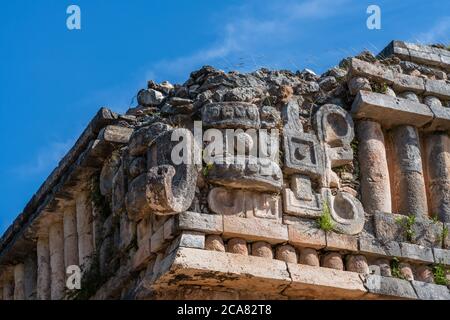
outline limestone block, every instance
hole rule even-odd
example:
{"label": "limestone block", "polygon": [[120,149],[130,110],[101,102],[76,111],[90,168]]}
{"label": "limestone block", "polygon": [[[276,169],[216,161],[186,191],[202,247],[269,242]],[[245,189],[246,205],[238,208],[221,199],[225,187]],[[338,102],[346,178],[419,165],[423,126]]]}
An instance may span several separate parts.
{"label": "limestone block", "polygon": [[205,239],[205,249],[208,250],[214,251],[225,252],[225,246],[222,237],[219,235],[208,235]]}
{"label": "limestone block", "polygon": [[291,178],[291,188],[283,188],[283,195],[284,213],[307,218],[315,217],[319,217],[323,211],[322,196],[320,193],[314,193],[311,184],[311,180],[308,176],[295,174]]}
{"label": "limestone block", "polygon": [[128,171],[129,175],[129,179],[132,180],[136,177],[142,174],[146,171],[146,165],[147,167],[146,159],[143,157],[137,157],[133,159],[132,159],[129,165]]}
{"label": "limestone block", "polygon": [[260,126],[260,119],[258,107],[254,104],[242,102],[218,102],[216,103],[211,103],[204,106],[202,110],[202,117],[203,125],[210,127],[221,128],[240,128],[244,129],[253,128],[258,129]]}
{"label": "limestone block", "polygon": [[37,262],[38,266],[37,285],[37,300],[50,300],[50,260],[49,241],[48,236],[39,236],[37,242]]}
{"label": "limestone block", "polygon": [[422,246],[414,244],[402,242],[403,243],[400,243],[401,252],[401,256],[409,260],[414,261],[433,263],[434,261],[433,252],[431,248],[429,248]]}
{"label": "limestone block", "polygon": [[327,202],[330,210],[331,216],[334,221],[334,230],[340,233],[351,235],[355,235],[361,232],[364,228],[365,220],[364,210],[359,200],[348,193],[341,191],[336,192],[338,193],[334,197],[329,189],[323,189],[323,196]]}
{"label": "limestone block", "polygon": [[291,281],[285,262],[273,259],[267,259],[259,257],[187,248],[181,248],[171,256],[167,257],[161,262],[162,267],[154,285],[163,287],[164,285],[169,284],[178,288],[183,285],[218,286],[223,288],[238,289],[244,289],[249,291],[271,293],[281,293]]}
{"label": "limestone block", "polygon": [[52,224],[49,228],[49,241],[50,263],[51,277],[50,296],[52,300],[60,300],[64,297],[65,283],[65,276],[64,253],[64,242],[63,225],[60,221]]}
{"label": "limestone block", "polygon": [[435,262],[436,263],[440,264],[439,263],[447,265],[450,265],[450,250],[439,249],[437,248],[433,248],[433,251]]}
{"label": "limestone block", "polygon": [[371,84],[370,86],[370,82],[367,78],[361,77],[353,77],[355,78],[351,78],[348,82],[348,87],[351,95],[355,95],[361,90],[368,91],[372,91]]}
{"label": "limestone block", "polygon": [[288,263],[289,272],[292,278],[292,284],[283,292],[289,296],[310,297],[321,299],[360,299],[365,295],[367,291],[361,279],[358,274],[354,273],[324,268]]}
{"label": "limestone block", "polygon": [[[435,99],[431,100],[425,100],[425,102],[429,107],[434,115],[434,119],[431,124],[424,128],[426,132],[445,131],[450,129],[450,108],[444,107],[440,101]],[[427,99],[428,97],[424,98]]]}
{"label": "limestone block", "polygon": [[393,87],[395,91],[411,91],[420,94],[424,92],[425,90],[425,86],[424,79],[417,77],[405,74],[403,74],[395,72],[394,75],[394,80]]}
{"label": "limestone block", "polygon": [[276,259],[284,261],[288,263],[297,263],[297,255],[296,251],[294,247],[290,245],[281,245],[276,248],[275,257]]}
{"label": "limestone block", "polygon": [[406,280],[410,281],[414,280],[414,275],[412,267],[409,263],[407,263],[404,262],[399,264],[399,270],[402,277]]}
{"label": "limestone block", "polygon": [[164,215],[177,213],[185,211],[190,207],[195,195],[195,188],[189,187],[195,185],[194,180],[196,181],[196,173],[187,169],[179,175],[174,167],[169,165],[161,165],[156,167],[152,167],[148,172],[141,175],[136,178],[131,182],[129,190],[126,196],[126,205],[128,214],[132,220],[140,220],[153,210],[157,214]]}
{"label": "limestone block", "polygon": [[445,100],[449,100],[450,98],[450,84],[449,84],[444,80],[440,80],[426,79],[425,84],[425,88],[426,94],[432,95]]}
{"label": "limestone block", "polygon": [[122,163],[113,179],[112,185],[111,208],[112,213],[117,216],[121,215],[124,210],[125,206],[125,202],[124,202],[126,190],[126,176],[124,168],[124,164]]}
{"label": "limestone block", "polygon": [[304,219],[298,219],[295,224],[288,225],[289,243],[297,247],[308,247],[316,249],[320,249],[325,247],[326,243],[325,232],[322,230],[317,228],[315,221]]}
{"label": "limestone block", "polygon": [[291,174],[297,173],[314,177],[322,177],[324,174],[324,166],[325,162],[323,149],[320,144],[316,136],[312,134],[289,130],[285,129],[283,133],[284,153],[284,172]]}
{"label": "limestone block", "polygon": [[101,171],[100,176],[99,183],[100,191],[103,196],[110,196],[112,192],[113,182],[114,177],[117,173],[121,164],[120,152],[114,151],[104,164]]}
{"label": "limestone block", "polygon": [[369,268],[367,260],[365,256],[361,255],[351,255],[347,257],[346,266],[346,270],[348,271],[355,272],[363,274],[369,274]]}
{"label": "limestone block", "polygon": [[25,271],[24,264],[20,263],[14,266],[14,300],[24,300],[26,299],[25,292]]}
{"label": "limestone block", "polygon": [[133,132],[130,138],[128,146],[129,154],[134,157],[139,156],[145,155],[149,146],[153,143],[158,136],[171,129],[172,128],[168,125],[160,122],[156,122],[149,126],[141,128]]}
{"label": "limestone block", "polygon": [[320,266],[320,262],[317,250],[310,248],[302,248],[300,251],[299,263],[305,265],[313,266],[318,267]]}
{"label": "limestone block", "polygon": [[177,231],[175,222],[175,218],[170,218],[164,223],[163,228],[164,239],[166,240],[170,240],[175,238],[177,234]]}
{"label": "limestone block", "polygon": [[249,255],[247,243],[244,239],[238,238],[233,238],[229,240],[227,244],[227,252],[242,255]]}
{"label": "limestone block", "polygon": [[376,260],[376,265],[379,266],[380,270],[380,275],[382,276],[391,277],[392,275],[391,269],[390,265],[389,260],[381,258]]}
{"label": "limestone block", "polygon": [[107,142],[108,142],[116,144],[124,144],[128,143],[133,132],[132,128],[125,127],[117,125],[108,125],[100,131],[99,136],[99,137]]}
{"label": "limestone block", "polygon": [[428,107],[424,104],[413,102],[405,99],[397,98],[377,93],[361,91],[355,99],[352,108],[352,113],[355,119],[369,119],[381,122],[384,126],[389,127],[397,125],[410,125],[418,127],[421,127],[429,123],[433,120],[433,114]]}
{"label": "limestone block", "polygon": [[92,211],[92,206],[86,191],[81,191],[76,196],[76,215],[77,227],[78,249],[79,258],[78,261],[81,266],[84,266],[83,270],[88,269],[90,264],[89,260],[93,253],[94,248],[93,244]]}
{"label": "limestone block", "polygon": [[406,299],[417,299],[416,294],[412,286],[408,281],[400,279],[390,277],[386,277],[375,275],[367,275],[364,280],[364,285],[367,290],[371,293],[387,297],[394,297]]}
{"label": "limestone block", "polygon": [[282,172],[277,163],[269,159],[263,159],[252,156],[244,156],[238,155],[236,156],[219,156],[214,158],[212,166],[208,171],[207,180],[212,183],[232,188],[245,189],[250,189],[255,191],[268,192],[277,192],[282,189],[283,177]]}
{"label": "limestone block", "polygon": [[150,222],[150,217],[148,217],[141,220],[137,223],[137,240],[138,242],[145,238],[149,236],[151,236],[152,231],[151,220]]}
{"label": "limestone block", "polygon": [[343,146],[349,146],[354,138],[354,124],[351,115],[340,106],[331,104],[327,104],[320,107],[315,116],[315,127],[320,141],[328,145],[332,148]]}
{"label": "limestone block", "polygon": [[215,213],[222,215],[233,215],[250,218],[263,218],[281,221],[281,214],[279,197],[269,194],[259,193],[234,189],[227,189],[219,187],[221,188],[213,188],[208,195],[208,204],[210,209]]}
{"label": "limestone block", "polygon": [[151,246],[151,252],[154,253],[158,253],[162,248],[163,250],[164,242],[164,227],[162,226],[159,228],[152,234],[150,242]]}
{"label": "limestone block", "polygon": [[76,217],[76,208],[73,206],[69,206],[64,209],[63,221],[64,235],[64,262],[65,268],[72,265],[79,265],[78,246],[77,224]]}
{"label": "limestone block", "polygon": [[188,248],[205,249],[205,236],[203,233],[191,231],[183,231],[169,246],[166,251],[166,255],[169,254],[175,250],[179,248]]}
{"label": "limestone block", "polygon": [[390,212],[392,211],[391,191],[384,136],[380,124],[372,121],[359,121],[357,125],[357,130],[359,143],[358,152],[361,176],[361,187],[362,201],[366,212],[373,213],[377,211]]}
{"label": "limestone block", "polygon": [[426,137],[426,154],[427,164],[428,180],[430,199],[430,208],[431,212],[439,217],[439,220],[443,222],[450,222],[450,142],[449,135],[441,133],[442,134],[432,134]]}
{"label": "limestone block", "polygon": [[375,64],[360,60],[356,58],[352,58],[350,64],[350,68],[349,72],[352,77],[360,76],[364,77],[368,77],[372,79],[380,82],[384,82],[391,85],[394,81],[394,73],[391,69]]}
{"label": "limestone block", "polygon": [[415,127],[409,126],[399,126],[393,129],[392,134],[395,156],[395,160],[394,187],[396,191],[397,204],[399,213],[407,215],[414,215],[417,217],[427,216],[428,212],[425,184],[422,166],[421,150],[418,131]]}
{"label": "limestone block", "polygon": [[401,252],[400,247],[398,243],[394,241],[378,241],[380,240],[364,237],[360,237],[359,242],[359,249],[361,253],[380,255],[390,257],[396,257],[401,256]]}
{"label": "limestone block", "polygon": [[120,218],[120,240],[119,247],[121,250],[124,249],[128,248],[128,247],[132,242],[136,235],[136,222],[129,219],[127,215],[123,214],[121,214],[119,220]]}
{"label": "limestone block", "polygon": [[287,226],[282,224],[263,219],[254,219],[242,218],[234,216],[223,216],[223,225],[224,223],[223,235],[225,238],[240,237],[245,239],[248,241],[265,241],[272,244],[282,243],[288,241],[288,233]]}
{"label": "limestone block", "polygon": [[261,241],[258,241],[251,244],[251,254],[254,256],[262,257],[264,258],[273,259],[273,254],[272,247],[269,243]]}
{"label": "limestone block", "polygon": [[159,105],[164,99],[164,95],[160,92],[156,90],[152,89],[143,89],[138,92],[137,99],[139,105],[146,106],[152,106]]}
{"label": "limestone block", "polygon": [[32,252],[24,261],[24,291],[26,300],[36,300],[37,288],[37,257],[36,252]]}
{"label": "limestone block", "polygon": [[358,239],[356,236],[352,236],[343,234],[339,234],[334,232],[327,232],[326,235],[326,248],[330,250],[339,250],[358,251]]}
{"label": "limestone block", "polygon": [[450,292],[446,286],[439,285],[428,283],[417,281],[412,281],[411,283],[419,299],[424,300],[450,300]]}
{"label": "limestone block", "polygon": [[418,266],[415,270],[415,279],[418,281],[420,281],[428,283],[434,283],[434,279],[433,272],[431,268],[427,266]]}
{"label": "limestone block", "polygon": [[222,215],[206,214],[199,213],[187,211],[176,216],[176,221],[179,230],[185,230],[198,231],[203,232],[209,234],[221,234],[223,231],[223,219]]}
{"label": "limestone block", "polygon": [[329,268],[337,270],[344,270],[344,264],[342,258],[342,257],[339,253],[335,252],[328,252],[322,257],[322,261],[321,266],[325,268]]}
{"label": "limestone block", "polygon": [[377,212],[374,215],[374,224],[376,237],[383,242],[394,241],[406,241],[406,238],[404,230],[401,224],[397,222],[399,219],[403,219],[404,217],[400,215],[395,215],[389,213]]}
{"label": "limestone block", "polygon": [[142,240],[138,242],[138,248],[136,252],[133,257],[132,264],[133,271],[134,270],[140,270],[146,267],[149,262],[154,255],[151,251],[151,244],[150,237],[148,234],[145,238],[141,239]]}

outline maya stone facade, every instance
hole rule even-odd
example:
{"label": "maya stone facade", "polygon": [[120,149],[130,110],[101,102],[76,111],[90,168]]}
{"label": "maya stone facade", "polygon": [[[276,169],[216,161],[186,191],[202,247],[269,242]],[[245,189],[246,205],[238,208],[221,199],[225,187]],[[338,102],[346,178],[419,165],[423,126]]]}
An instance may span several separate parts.
{"label": "maya stone facade", "polygon": [[[450,263],[450,162],[450,50],[437,46],[424,46],[394,41],[376,57],[367,52],[345,60],[319,77],[309,70],[301,72],[259,70],[249,74],[227,73],[207,66],[195,71],[183,85],[150,82],[137,95],[138,106],[121,116],[103,107],[0,240],[0,299],[415,299],[450,299],[448,283]],[[66,284],[71,266],[80,266],[82,275],[81,289],[69,290]],[[174,164],[172,152],[180,141],[172,141],[175,134],[185,139],[184,162]],[[214,144],[222,146],[222,152],[212,154],[212,161],[194,159]],[[200,122],[203,130],[199,141],[195,124]],[[214,139],[204,132],[221,134],[222,140]],[[240,145],[244,151],[233,157]],[[260,150],[277,150],[263,155]],[[264,131],[266,136],[252,135]]]}

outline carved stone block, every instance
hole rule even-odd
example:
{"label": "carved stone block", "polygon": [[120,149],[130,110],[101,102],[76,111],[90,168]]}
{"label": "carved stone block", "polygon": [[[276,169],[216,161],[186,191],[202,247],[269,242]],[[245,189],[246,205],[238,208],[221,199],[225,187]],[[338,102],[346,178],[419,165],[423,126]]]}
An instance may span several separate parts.
{"label": "carved stone block", "polygon": [[211,103],[204,106],[202,110],[202,120],[204,125],[206,126],[218,128],[260,128],[260,119],[258,107],[254,104],[242,102],[218,102],[216,103]]}
{"label": "carved stone block", "polygon": [[250,189],[265,192],[276,192],[282,189],[283,176],[280,167],[274,162],[268,159],[263,160],[251,156],[247,157],[239,156],[234,157],[218,157],[214,162],[208,172],[207,179],[212,183],[221,185],[232,188],[243,189]]}
{"label": "carved stone block", "polygon": [[300,175],[293,175],[291,179],[291,188],[285,188],[283,191],[283,197],[284,211],[285,213],[303,217],[319,217],[323,210],[322,198],[321,194],[313,192],[310,179],[308,176]]}
{"label": "carved stone block", "polygon": [[260,218],[271,219],[281,221],[281,214],[279,197],[271,194],[258,193],[249,191],[237,190],[221,188],[213,188],[208,195],[208,203],[211,210],[216,213],[223,215],[232,215],[250,218]]}
{"label": "carved stone block", "polygon": [[285,172],[289,174],[298,173],[308,175],[315,177],[321,177],[324,173],[324,154],[318,140],[314,135],[306,133],[291,131],[284,131],[284,166]]}

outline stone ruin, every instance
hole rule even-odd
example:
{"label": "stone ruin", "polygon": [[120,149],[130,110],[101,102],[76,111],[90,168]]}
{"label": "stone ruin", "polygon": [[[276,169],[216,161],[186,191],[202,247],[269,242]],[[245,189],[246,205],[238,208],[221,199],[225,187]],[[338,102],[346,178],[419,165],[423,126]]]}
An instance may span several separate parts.
{"label": "stone ruin", "polygon": [[[259,70],[252,73],[224,72],[207,66],[195,71],[183,85],[150,82],[137,96],[138,106],[121,116],[103,107],[0,240],[0,299],[421,299],[449,299],[450,236],[448,232],[450,221],[450,50],[441,46],[425,46],[394,41],[376,57],[367,52],[345,60],[319,77],[308,69],[302,72]],[[172,138],[174,131],[181,132],[187,142],[187,151],[195,150],[195,121],[201,121],[203,127],[226,133],[228,129],[238,129],[221,141],[201,140],[203,150],[214,142],[225,147],[222,156],[229,157],[235,150],[234,141],[243,141],[245,154],[231,161],[173,163],[171,153],[176,144]],[[81,266],[81,289],[67,289],[70,266]],[[278,136],[260,140],[248,133],[249,129],[280,132]],[[267,143],[278,151],[263,160],[253,149],[267,149]],[[195,156],[195,152],[186,152],[187,157]]]}

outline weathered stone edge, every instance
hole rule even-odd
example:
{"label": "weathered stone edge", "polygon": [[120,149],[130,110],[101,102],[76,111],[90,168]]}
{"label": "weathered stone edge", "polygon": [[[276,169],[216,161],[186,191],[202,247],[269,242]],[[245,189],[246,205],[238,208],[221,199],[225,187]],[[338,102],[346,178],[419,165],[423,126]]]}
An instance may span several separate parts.
{"label": "weathered stone edge", "polygon": [[[237,288],[245,288],[250,278],[256,289],[261,289],[291,297],[313,297],[318,292],[322,293],[322,298],[338,299],[342,298],[351,299],[379,298],[384,299],[449,299],[450,294],[447,287],[438,285],[417,283],[395,278],[375,275],[362,275],[352,272],[287,263],[277,260],[198,249],[186,248],[180,248],[161,261],[151,286],[158,288],[182,285],[198,285],[221,286]],[[416,287],[421,287],[427,286],[419,295]],[[316,275],[324,275],[320,277]]]}
{"label": "weathered stone edge", "polygon": [[[439,263],[446,265],[450,265],[450,250],[420,246],[415,244],[392,241],[388,243],[382,244],[375,239],[367,239],[355,236],[342,235],[337,233],[327,234],[323,232],[323,244],[319,248],[323,248],[333,250],[340,250],[357,253],[363,253],[383,257],[398,257],[407,260],[426,264]],[[193,231],[202,232],[206,234],[218,234],[220,235],[224,233],[223,224],[223,215],[208,214],[193,212],[183,212],[176,218],[177,228],[182,231]],[[269,241],[273,244],[289,243],[295,246],[298,244],[289,237],[276,237],[272,234],[248,235],[246,233],[234,234],[248,241]],[[317,242],[308,243],[306,236],[302,243],[302,247],[318,248]],[[339,246],[339,240],[352,244],[349,246]],[[408,254],[412,251],[424,254]],[[370,246],[364,241],[372,241]],[[240,221],[245,218],[235,217]],[[294,226],[289,224],[288,228]]]}

